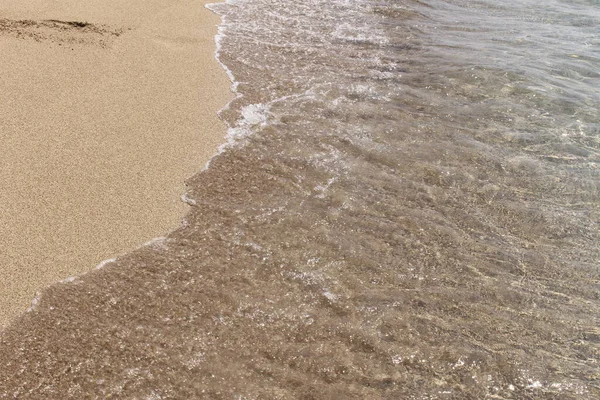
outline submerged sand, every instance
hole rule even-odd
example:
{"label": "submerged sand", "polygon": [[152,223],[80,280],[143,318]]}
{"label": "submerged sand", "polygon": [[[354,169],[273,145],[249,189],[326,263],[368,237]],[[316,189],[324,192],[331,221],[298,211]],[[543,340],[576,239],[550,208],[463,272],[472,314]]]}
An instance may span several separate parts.
{"label": "submerged sand", "polygon": [[215,114],[229,100],[228,79],[214,58],[214,37],[219,18],[203,7],[208,1],[173,1],[164,0],[83,2],[76,0],[40,0],[32,1],[4,0],[0,6],[0,155],[0,236],[3,240],[0,255],[0,327],[28,308],[37,291],[54,282],[90,270],[102,260],[121,254],[155,237],[163,235],[178,225],[186,207],[180,199],[186,178],[202,168],[224,137],[224,127]]}

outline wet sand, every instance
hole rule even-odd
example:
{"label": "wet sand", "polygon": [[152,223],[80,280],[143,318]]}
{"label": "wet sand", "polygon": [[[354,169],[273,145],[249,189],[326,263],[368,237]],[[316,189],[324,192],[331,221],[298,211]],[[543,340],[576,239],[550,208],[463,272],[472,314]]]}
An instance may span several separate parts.
{"label": "wet sand", "polygon": [[56,281],[88,271],[101,261],[119,255],[171,230],[179,225],[187,206],[180,199],[186,179],[202,168],[222,140],[226,130],[215,114],[230,99],[229,80],[214,58],[214,37],[219,18],[203,7],[208,1],[169,1],[165,0],[81,2],[76,0],[38,0],[26,2],[6,0],[0,5],[0,143],[0,236],[3,240],[0,255],[0,328],[27,308],[37,291]]}

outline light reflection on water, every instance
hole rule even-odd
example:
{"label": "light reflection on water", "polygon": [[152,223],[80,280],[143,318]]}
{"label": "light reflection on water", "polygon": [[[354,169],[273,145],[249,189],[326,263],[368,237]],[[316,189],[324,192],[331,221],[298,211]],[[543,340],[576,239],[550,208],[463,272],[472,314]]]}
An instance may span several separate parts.
{"label": "light reflection on water", "polygon": [[[81,278],[49,289],[35,310],[5,332],[0,353],[10,366],[0,372],[0,394],[18,391],[50,396],[59,393],[176,398],[492,398],[598,398],[599,214],[599,9],[595,2],[521,2],[517,5],[494,1],[321,1],[247,0],[212,7],[225,18],[219,59],[231,70],[241,96],[221,113],[235,139],[206,171],[190,179],[187,197],[193,205],[183,227],[168,237]],[[47,384],[34,388],[35,374],[50,376]],[[18,364],[28,367],[21,374],[11,375]]]}

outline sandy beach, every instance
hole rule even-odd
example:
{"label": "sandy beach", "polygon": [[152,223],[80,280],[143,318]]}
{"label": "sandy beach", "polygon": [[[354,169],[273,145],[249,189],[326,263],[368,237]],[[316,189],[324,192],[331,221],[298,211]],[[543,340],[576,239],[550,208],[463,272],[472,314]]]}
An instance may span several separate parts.
{"label": "sandy beach", "polygon": [[115,1],[40,0],[30,1],[4,0],[0,6],[0,144],[0,236],[3,240],[0,255],[0,327],[25,310],[38,290],[59,280],[88,271],[104,259],[115,257],[177,227],[187,207],[180,199],[186,179],[203,167],[223,138],[226,129],[215,113],[230,100],[229,80],[214,58],[214,37],[219,18],[203,7],[209,1],[177,0]]}

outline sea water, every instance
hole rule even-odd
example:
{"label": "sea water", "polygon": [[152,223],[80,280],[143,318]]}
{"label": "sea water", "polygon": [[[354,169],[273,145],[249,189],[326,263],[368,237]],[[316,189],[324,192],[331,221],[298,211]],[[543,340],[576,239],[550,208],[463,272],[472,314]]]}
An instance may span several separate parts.
{"label": "sea water", "polygon": [[84,276],[52,286],[23,317],[1,334],[0,398],[279,399],[594,399],[600,397],[600,34],[600,4],[593,0],[562,0],[505,2],[498,0],[231,0],[209,7],[222,17],[217,56],[232,79],[236,98],[220,115],[229,127],[227,141],[205,169],[189,180],[184,200],[191,206],[181,228]]}

